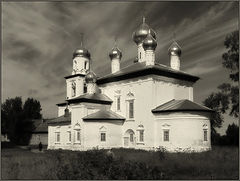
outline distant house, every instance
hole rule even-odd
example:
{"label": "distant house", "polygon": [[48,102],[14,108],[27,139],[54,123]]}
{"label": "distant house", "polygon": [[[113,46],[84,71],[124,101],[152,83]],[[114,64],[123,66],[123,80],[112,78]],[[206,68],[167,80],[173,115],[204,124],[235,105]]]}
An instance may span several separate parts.
{"label": "distant house", "polygon": [[50,120],[46,119],[36,119],[34,120],[33,120],[35,128],[33,132],[32,131],[32,136],[29,144],[32,145],[37,145],[41,142],[43,145],[47,145],[48,143],[48,127],[47,122]]}
{"label": "distant house", "polygon": [[10,142],[10,141],[7,135],[7,132],[1,132],[1,142]]}

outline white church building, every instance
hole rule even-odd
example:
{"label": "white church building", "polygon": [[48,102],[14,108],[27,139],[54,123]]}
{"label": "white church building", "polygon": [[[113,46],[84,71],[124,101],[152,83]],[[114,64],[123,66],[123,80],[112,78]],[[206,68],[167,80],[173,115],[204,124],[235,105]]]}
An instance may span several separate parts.
{"label": "white church building", "polygon": [[199,78],[184,72],[180,70],[180,66],[181,48],[175,40],[168,49],[170,67],[157,63],[155,59],[155,50],[157,46],[156,33],[147,25],[143,18],[143,22],[133,34],[133,39],[137,46],[137,59],[133,61],[131,65],[124,67],[120,66],[122,53],[116,44],[109,54],[111,65],[111,73],[102,77],[97,77],[95,73],[90,69],[91,56],[88,50],[82,46],[73,53],[73,70],[71,75],[65,77],[66,81],[66,100],[58,104],[58,117],[48,123],[48,149],[58,149],[79,150],[121,148],[130,148],[150,150],[155,150],[159,148],[163,148],[170,152],[179,151],[202,151],[211,149],[211,133],[210,116],[213,110],[193,102],[193,87],[195,83]]}

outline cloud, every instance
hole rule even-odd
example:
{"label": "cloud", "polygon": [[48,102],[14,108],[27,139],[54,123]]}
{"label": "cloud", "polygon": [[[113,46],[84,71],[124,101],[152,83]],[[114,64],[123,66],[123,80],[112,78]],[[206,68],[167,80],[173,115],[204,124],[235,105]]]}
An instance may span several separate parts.
{"label": "cloud", "polygon": [[[137,49],[135,44],[132,40],[132,32],[141,24],[143,12],[145,14],[147,23],[157,32],[158,44],[156,55],[157,61],[164,64],[169,65],[169,58],[167,52],[168,47],[171,42],[173,32],[177,34],[177,39],[182,47],[183,51],[181,59],[181,64],[182,70],[201,76],[202,79],[196,85],[195,93],[200,95],[198,100],[202,100],[207,94],[214,89],[221,80],[225,80],[224,74],[217,76],[214,75],[224,70],[221,67],[221,54],[225,50],[223,43],[225,35],[238,28],[238,4],[234,2],[115,2],[20,2],[3,2],[2,15],[2,35],[3,47],[2,45],[3,61],[3,101],[8,97],[22,96],[25,98],[31,95],[40,100],[43,108],[43,113],[44,117],[54,117],[58,113],[55,104],[63,101],[65,97],[65,80],[63,77],[71,73],[72,65],[72,54],[74,50],[80,46],[80,34],[84,32],[84,45],[91,52],[93,70],[100,76],[110,72],[110,60],[108,54],[113,46],[115,37],[117,37],[117,44],[124,54],[121,63],[121,67],[131,64],[134,57],[136,57]],[[204,94],[200,94],[202,89],[210,90]],[[210,74],[212,78],[207,78]]]}

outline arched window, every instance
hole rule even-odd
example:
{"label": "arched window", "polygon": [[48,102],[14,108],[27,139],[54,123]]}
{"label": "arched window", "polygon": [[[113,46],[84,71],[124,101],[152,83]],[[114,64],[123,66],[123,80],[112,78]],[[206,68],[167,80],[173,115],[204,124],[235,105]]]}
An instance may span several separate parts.
{"label": "arched window", "polygon": [[79,124],[76,124],[74,127],[74,135],[75,139],[74,142],[80,144],[81,144],[81,128]]}
{"label": "arched window", "polygon": [[100,142],[106,142],[106,133],[107,131],[105,127],[103,126],[99,129],[100,135]]}
{"label": "arched window", "polygon": [[127,147],[135,146],[135,134],[133,130],[131,129],[129,129],[125,132],[124,137],[124,146]]}
{"label": "arched window", "polygon": [[72,96],[73,98],[76,94],[76,84],[74,80],[72,83]]}

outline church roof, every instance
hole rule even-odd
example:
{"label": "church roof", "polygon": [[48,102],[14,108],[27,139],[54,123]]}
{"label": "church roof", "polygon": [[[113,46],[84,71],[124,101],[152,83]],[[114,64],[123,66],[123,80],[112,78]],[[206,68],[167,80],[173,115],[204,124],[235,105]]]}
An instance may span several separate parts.
{"label": "church roof", "polygon": [[43,122],[42,122],[36,126],[36,127],[33,131],[33,133],[48,133],[48,125],[46,121],[45,121]]}
{"label": "church roof", "polygon": [[86,94],[79,96],[75,98],[70,99],[66,100],[70,103],[81,102],[101,103],[104,104],[111,104],[113,101],[107,96],[103,94],[99,93],[94,93],[96,94]]}
{"label": "church roof", "polygon": [[106,120],[125,120],[125,118],[110,110],[101,110],[99,111],[84,117],[83,118],[84,121],[101,120],[103,121]]}
{"label": "church roof", "polygon": [[198,104],[186,99],[180,100],[176,100],[174,99],[161,105],[152,110],[153,113],[166,112],[186,111],[202,111],[213,112],[213,110],[199,104]]}
{"label": "church roof", "polygon": [[[111,104],[113,101],[107,96],[103,94],[99,93],[94,93],[96,94],[84,94],[80,96],[70,99],[66,100],[67,101],[70,103],[87,102],[93,103],[106,104]],[[66,105],[66,103],[65,103],[60,103],[56,105],[61,106]]]}
{"label": "church roof", "polygon": [[47,123],[50,124],[70,124],[71,122],[71,113],[67,114],[69,115],[63,115],[54,119],[51,120]]}
{"label": "church roof", "polygon": [[146,66],[146,62],[138,62],[121,69],[117,72],[109,74],[100,78],[99,79],[98,77],[97,84],[101,84],[123,80],[137,77],[147,75],[153,74],[167,77],[194,82],[196,82],[199,78],[199,77],[191,75],[185,72],[178,70],[172,69],[172,68],[161,64],[155,63],[155,65],[150,65]]}
{"label": "church roof", "polygon": [[34,119],[32,120],[35,128],[32,132],[33,133],[48,133],[48,122],[52,120],[53,119]]}
{"label": "church roof", "polygon": [[83,74],[77,73],[79,74],[70,75],[63,77],[66,79],[72,78],[78,76],[85,77],[85,75]]}

